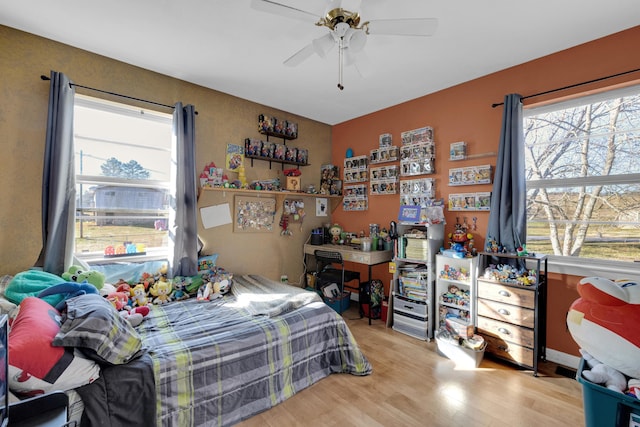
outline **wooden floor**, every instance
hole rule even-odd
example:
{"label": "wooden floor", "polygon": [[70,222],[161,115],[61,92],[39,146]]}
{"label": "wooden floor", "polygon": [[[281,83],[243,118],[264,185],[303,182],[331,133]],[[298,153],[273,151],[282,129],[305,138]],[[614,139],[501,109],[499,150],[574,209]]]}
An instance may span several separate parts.
{"label": "wooden floor", "polygon": [[532,371],[520,369],[485,357],[477,370],[457,370],[453,362],[437,354],[435,343],[418,340],[386,327],[380,320],[374,320],[370,327],[366,319],[358,319],[357,309],[351,307],[344,316],[359,345],[373,366],[373,373],[365,378],[342,373],[331,375],[280,404],[239,424],[243,427],[264,426],[426,426],[521,427],[584,426],[584,420],[581,384],[572,378],[556,374],[556,365],[549,362],[541,363],[539,377],[533,377]]}

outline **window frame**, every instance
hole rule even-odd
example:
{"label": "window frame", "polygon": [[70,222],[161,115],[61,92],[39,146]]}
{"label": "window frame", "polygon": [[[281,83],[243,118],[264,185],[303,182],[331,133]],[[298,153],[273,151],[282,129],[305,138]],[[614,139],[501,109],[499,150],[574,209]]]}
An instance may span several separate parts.
{"label": "window frame", "polygon": [[[615,260],[602,258],[594,258],[578,257],[548,254],[550,269],[558,273],[582,276],[595,275],[604,275],[615,278],[640,276],[640,262]],[[595,103],[614,98],[635,95],[640,95],[640,85],[635,84],[623,87],[610,89],[605,88],[601,91],[584,95],[578,95],[569,99],[547,102],[541,105],[525,106],[523,110],[523,125],[529,117],[551,112],[583,105],[590,103]],[[631,173],[629,174],[622,174],[559,179],[535,180],[526,180],[526,187],[527,193],[533,189],[540,189],[583,186],[632,184],[640,182],[640,173]]]}
{"label": "window frame", "polygon": [[[74,99],[75,106],[78,106],[131,117],[158,122],[168,126],[173,139],[173,115],[158,111],[134,106],[120,102],[116,102],[76,93]],[[74,206],[74,213],[73,258],[91,265],[97,265],[112,264],[122,262],[142,262],[159,260],[167,261],[173,257],[171,253],[173,245],[168,236],[165,246],[153,247],[146,247],[146,255],[122,256],[111,258],[105,257],[103,252],[96,251],[88,252],[75,252],[76,245],[75,224],[82,216],[82,207]],[[96,175],[85,175],[76,171],[74,178],[74,185],[116,185],[120,187],[128,187],[166,190],[170,196],[176,184],[174,174],[169,174],[169,180],[139,179],[130,179]],[[167,147],[171,150],[176,150],[172,140],[168,140]],[[74,151],[76,151],[76,140],[78,136],[74,127]],[[168,221],[170,217],[170,210],[168,210],[163,218]],[[175,157],[175,153],[171,153],[171,162]],[[123,220],[127,216],[121,216]],[[146,218],[142,216],[138,218]]]}

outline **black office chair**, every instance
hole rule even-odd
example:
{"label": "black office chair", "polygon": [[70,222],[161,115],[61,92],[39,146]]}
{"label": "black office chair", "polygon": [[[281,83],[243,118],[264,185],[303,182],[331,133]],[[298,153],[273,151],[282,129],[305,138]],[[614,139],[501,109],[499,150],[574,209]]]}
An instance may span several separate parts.
{"label": "black office chair", "polygon": [[16,402],[10,404],[8,410],[8,427],[67,427],[75,426],[75,421],[68,422],[68,397],[63,391],[56,391],[37,396]]}
{"label": "black office chair", "polygon": [[[360,273],[356,271],[345,270],[344,261],[340,252],[321,250],[315,250],[314,254],[316,261],[316,266],[317,288],[319,289],[323,286],[330,283],[334,283],[338,284],[341,294],[345,288],[357,290],[359,294],[359,312],[362,318],[364,314],[362,307],[362,301],[360,277]],[[357,286],[350,286],[349,283],[356,280],[358,282]],[[340,265],[340,268],[334,268],[336,264]]]}

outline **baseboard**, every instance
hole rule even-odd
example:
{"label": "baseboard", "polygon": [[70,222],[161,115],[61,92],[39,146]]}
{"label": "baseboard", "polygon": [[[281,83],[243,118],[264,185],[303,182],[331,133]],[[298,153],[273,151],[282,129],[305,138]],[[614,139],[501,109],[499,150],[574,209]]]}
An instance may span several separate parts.
{"label": "baseboard", "polygon": [[546,359],[551,362],[568,367],[572,368],[577,370],[579,366],[580,358],[576,356],[565,353],[555,350],[546,348]]}

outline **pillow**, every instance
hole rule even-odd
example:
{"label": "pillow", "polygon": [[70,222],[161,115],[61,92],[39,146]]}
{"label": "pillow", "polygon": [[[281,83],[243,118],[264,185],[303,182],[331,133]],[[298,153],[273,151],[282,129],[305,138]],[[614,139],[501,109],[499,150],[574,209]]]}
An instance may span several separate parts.
{"label": "pillow", "polygon": [[[61,277],[44,271],[36,270],[28,270],[16,274],[7,286],[5,290],[5,298],[16,304],[20,304],[26,297],[35,296],[51,286],[57,285],[66,282]],[[53,306],[57,305],[64,299],[64,295],[60,294],[56,294],[41,298]]]}
{"label": "pillow", "polygon": [[75,347],[80,349],[87,357],[100,363],[112,365],[125,364],[142,354],[142,344],[140,336],[130,323],[122,317],[109,301],[97,294],[85,294],[66,300],[66,308],[63,312],[61,328],[53,340],[53,346]]}
{"label": "pillow", "polygon": [[99,377],[100,369],[96,363],[86,358],[80,353],[73,350],[52,346],[51,342],[60,329],[60,316],[58,311],[48,303],[36,297],[26,297],[20,305],[18,313],[11,325],[9,336],[9,387],[15,393],[28,396],[45,393],[52,390],[67,390],[90,383]]}

